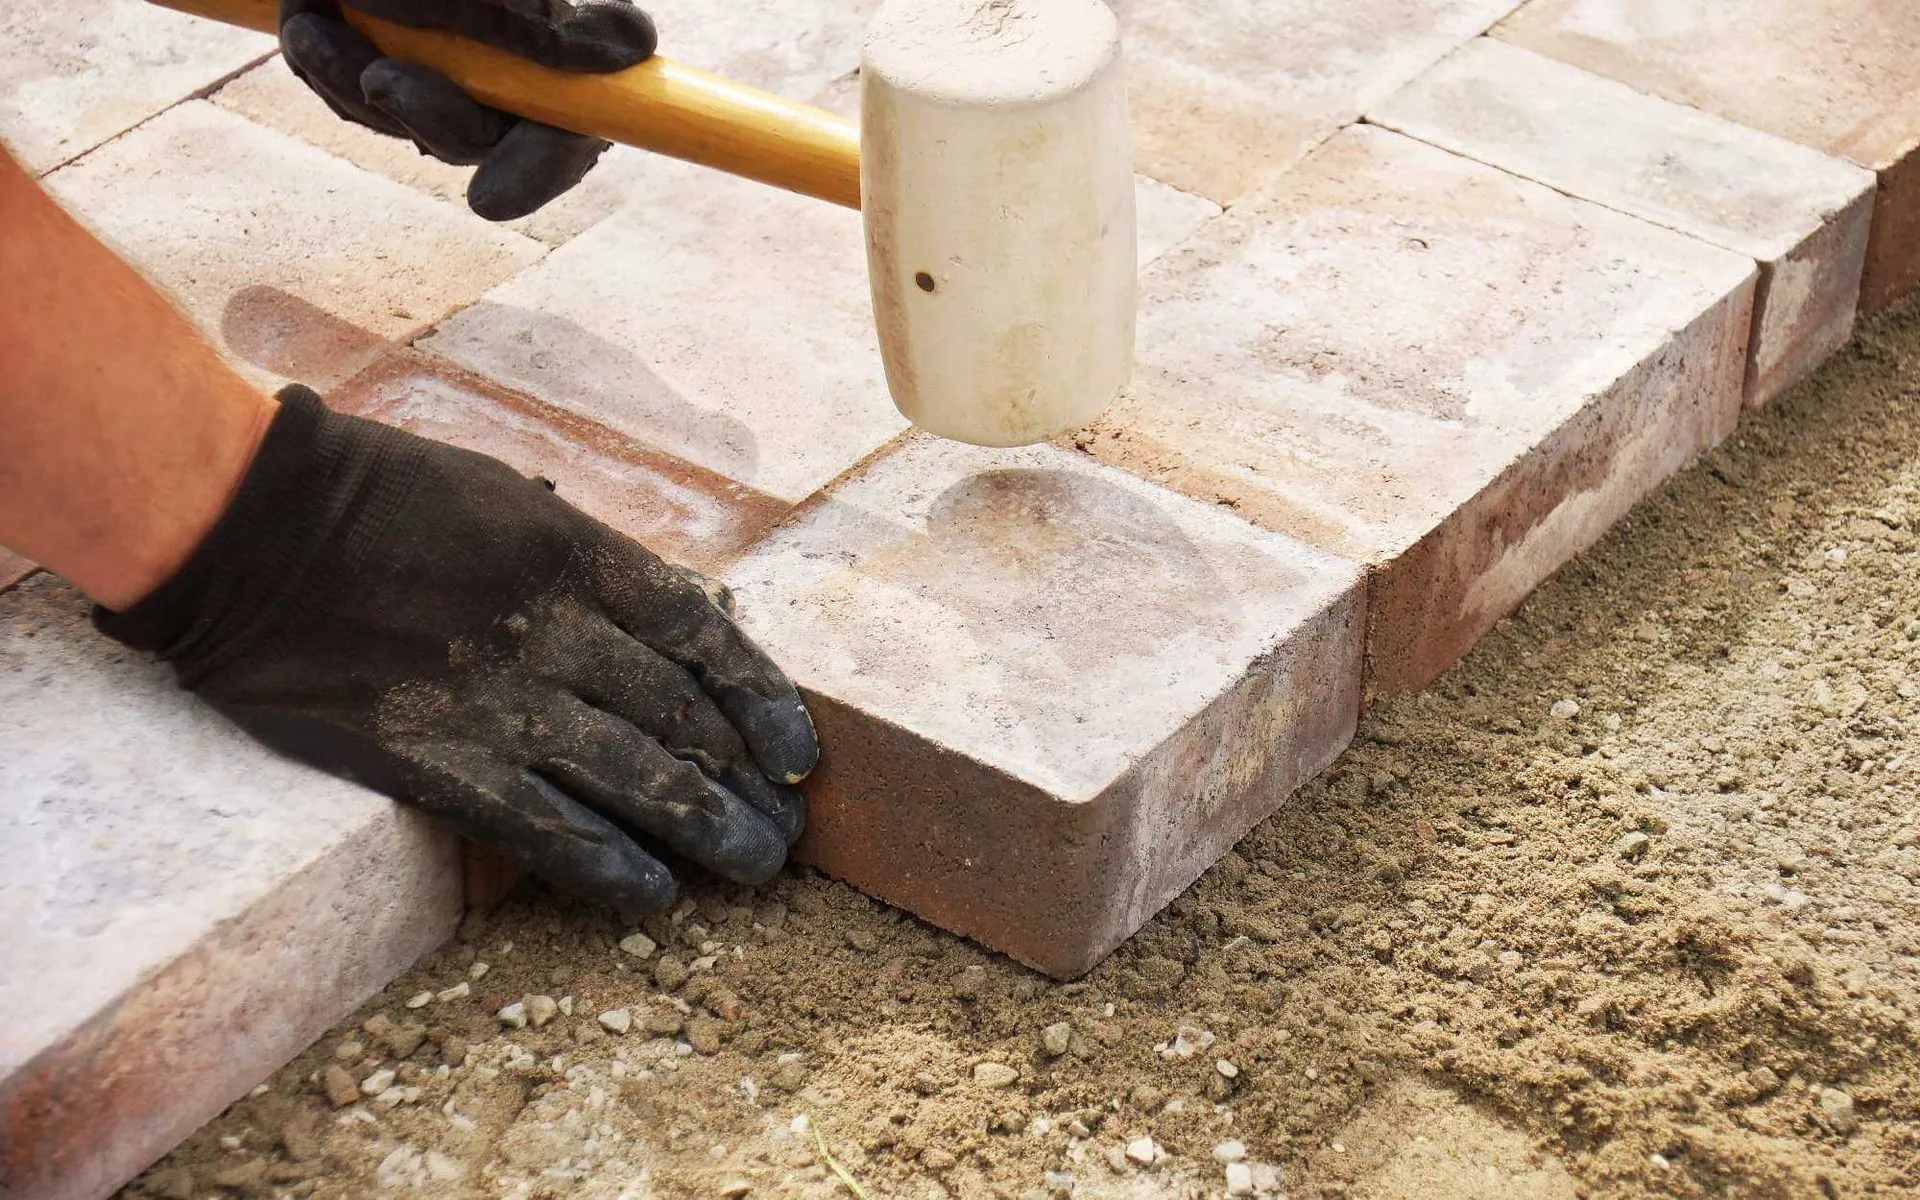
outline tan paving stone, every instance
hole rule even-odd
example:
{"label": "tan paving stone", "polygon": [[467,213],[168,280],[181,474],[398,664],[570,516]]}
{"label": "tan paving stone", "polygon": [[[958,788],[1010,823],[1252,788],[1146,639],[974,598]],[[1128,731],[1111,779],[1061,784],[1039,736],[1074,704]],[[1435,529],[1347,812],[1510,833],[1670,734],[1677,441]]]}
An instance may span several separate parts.
{"label": "tan paving stone", "polygon": [[1493,31],[1496,37],[1665,97],[1857,163],[1880,174],[1880,186],[1861,299],[1862,312],[1876,311],[1920,282],[1920,26],[1920,5],[1901,0],[1535,0]]}
{"label": "tan paving stone", "polygon": [[826,756],[808,786],[812,808],[802,855],[860,888],[1062,977],[1085,971],[1345,746],[1357,711],[1361,617],[1358,567],[1052,446],[993,452],[914,434],[834,487],[726,571],[748,631],[796,678],[812,704]]}
{"label": "tan paving stone", "polygon": [[1479,38],[1368,113],[1372,122],[1756,259],[1761,271],[1747,386],[1749,404],[1761,404],[1802,378],[1850,337],[1867,245],[1875,181],[1872,172],[1793,143],[1654,96],[1506,43]]}
{"label": "tan paving stone", "polygon": [[1348,129],[1263,193],[1215,221],[1145,273],[1135,383],[1109,415],[1076,439],[1100,458],[1237,512],[1257,523],[1373,566],[1368,683],[1374,693],[1423,687],[1551,572],[1598,537],[1636,498],[1731,430],[1739,412],[1754,281],[1753,261],[1374,127]]}
{"label": "tan paving stone", "polygon": [[451,932],[461,908],[459,858],[454,838],[387,800],[274,755],[174,686],[166,669],[139,659],[91,630],[84,599],[50,575],[38,575],[0,597],[0,1007],[0,1191],[35,1200],[96,1200],[116,1187],[297,1053]]}
{"label": "tan paving stone", "polygon": [[423,346],[477,373],[785,502],[798,502],[906,428],[887,394],[872,322],[859,214],[708,170],[655,158],[632,195],[632,207],[604,221],[441,325]]}
{"label": "tan paving stone", "polygon": [[275,48],[272,38],[172,12],[141,0],[63,0],[53,3],[22,2],[0,6],[0,139],[32,173],[47,172],[249,65]]}
{"label": "tan paving stone", "polygon": [[427,353],[405,349],[383,360],[327,395],[332,407],[376,419],[428,437],[500,458],[522,472],[552,480],[561,496],[669,559],[709,574],[719,571],[749,545],[764,537],[788,508],[748,488],[639,445],[603,427],[499,387]]}
{"label": "tan paving stone", "polygon": [[447,206],[200,100],[179,106],[45,180],[53,193],[153,280],[176,295],[189,315],[255,378],[267,386],[292,379],[325,389],[542,256],[541,244],[470,218]]}
{"label": "tan paving stone", "polygon": [[1147,175],[1228,205],[1260,186],[1382,98],[1514,9],[1521,0],[1263,0],[1259,3],[1218,4],[1200,0],[1114,0],[1125,40],[1137,164]]}

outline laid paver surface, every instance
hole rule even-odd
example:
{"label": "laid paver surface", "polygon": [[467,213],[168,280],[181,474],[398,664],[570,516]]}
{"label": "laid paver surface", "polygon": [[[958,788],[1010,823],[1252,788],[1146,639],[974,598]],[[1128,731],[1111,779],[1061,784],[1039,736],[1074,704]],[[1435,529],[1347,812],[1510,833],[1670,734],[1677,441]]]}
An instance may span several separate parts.
{"label": "laid paver surface", "polygon": [[236,116],[203,100],[180,105],[46,178],[48,189],[150,278],[176,296],[187,312],[248,374],[269,387],[294,380],[328,388],[368,365],[394,343],[416,336],[443,316],[540,259],[544,246]]}
{"label": "laid paver surface", "polygon": [[[1,19],[0,132],[77,212],[159,282],[264,386],[298,378],[347,408],[503,457],[621,529],[736,586],[746,623],[807,690],[826,744],[802,856],[913,912],[1064,977],[1095,963],[1345,746],[1365,697],[1421,686],[1644,494],[1837,345],[1853,318],[1920,278],[1920,25],[1892,0],[1626,2],[1622,0],[1286,0],[1262,5],[1126,0],[1144,282],[1135,380],[1109,415],[1057,445],[990,453],[911,434],[887,398],[872,328],[858,215],[619,148],[575,196],[504,229],[464,211],[464,173],[332,121],[257,39],[117,0]],[[123,930],[149,907],[173,924],[126,956],[68,956],[89,978],[58,1017],[15,1023],[0,1069],[9,1114],[89,1111],[128,1136],[56,1194],[98,1195],[443,934],[459,901],[453,846],[390,804],[272,758],[85,629],[79,597],[40,575],[0,595],[0,688],[36,689],[32,703],[0,704],[1,819],[60,825],[62,913],[42,915],[49,858],[0,874],[0,898],[25,910],[0,970]],[[848,113],[867,0],[667,2],[654,10],[675,55]],[[164,1058],[127,1039],[123,1016],[178,1011]],[[164,875],[147,890],[114,890],[129,856]],[[49,1099],[47,1063],[85,1085]],[[45,1142],[44,1161],[65,1170],[69,1143]]]}
{"label": "laid paver surface", "polygon": [[50,4],[10,4],[0,11],[0,135],[15,158],[33,173],[47,172],[274,52],[273,38],[184,15],[138,0],[68,0]]}
{"label": "laid paver surface", "polygon": [[1426,684],[1549,573],[1595,538],[1638,496],[1732,429],[1740,407],[1754,267],[1752,261],[1383,130],[1356,126],[1145,272],[1135,384],[1078,442],[1097,457],[1374,568],[1368,656],[1369,691],[1409,690]]}
{"label": "laid paver surface", "polygon": [[1748,403],[1763,403],[1798,381],[1845,342],[1852,328],[1871,224],[1876,179],[1871,172],[1780,138],[1665,100],[1498,40],[1483,38],[1471,42],[1411,85],[1369,110],[1368,120],[1454,152],[1753,258],[1762,267],[1748,371]]}
{"label": "laid paver surface", "polygon": [[1630,85],[1848,160],[1879,173],[1880,187],[1862,294],[1863,311],[1880,309],[1920,281],[1920,7],[1905,0],[1534,0],[1493,31],[1495,36]]}

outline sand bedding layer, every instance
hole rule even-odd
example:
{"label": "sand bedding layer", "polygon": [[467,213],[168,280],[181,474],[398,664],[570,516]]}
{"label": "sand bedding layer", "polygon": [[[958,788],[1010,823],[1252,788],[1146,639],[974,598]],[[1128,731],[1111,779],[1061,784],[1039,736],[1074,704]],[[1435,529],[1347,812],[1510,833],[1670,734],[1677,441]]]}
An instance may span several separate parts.
{"label": "sand bedding layer", "polygon": [[1084,981],[1059,986],[801,870],[754,894],[701,884],[679,916],[631,928],[528,887],[199,1134],[135,1186],[148,1195],[607,1197],[848,1194],[839,1171],[873,1197],[1280,1195],[1527,1197],[1914,1195],[1920,1185],[1920,398],[1920,303],[1867,327],[1850,351],[1632,514],[1603,544],[1564,571],[1432,690],[1377,706],[1349,753]]}

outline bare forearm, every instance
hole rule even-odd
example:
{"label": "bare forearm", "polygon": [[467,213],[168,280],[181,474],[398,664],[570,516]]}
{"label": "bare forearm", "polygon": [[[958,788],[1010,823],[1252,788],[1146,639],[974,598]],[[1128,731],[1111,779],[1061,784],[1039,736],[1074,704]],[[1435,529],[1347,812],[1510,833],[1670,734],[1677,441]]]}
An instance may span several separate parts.
{"label": "bare forearm", "polygon": [[274,403],[234,372],[169,300],[56,205],[9,155],[0,148],[0,543],[45,565],[109,608],[129,606],[174,572],[225,508],[274,410]]}

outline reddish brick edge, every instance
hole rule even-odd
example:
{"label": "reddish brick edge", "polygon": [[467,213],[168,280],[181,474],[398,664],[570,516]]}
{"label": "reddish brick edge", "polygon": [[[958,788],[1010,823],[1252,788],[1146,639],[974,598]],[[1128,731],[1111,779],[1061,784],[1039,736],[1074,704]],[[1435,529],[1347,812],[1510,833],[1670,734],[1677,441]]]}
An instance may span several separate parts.
{"label": "reddish brick edge", "polygon": [[1860,301],[1861,316],[1871,315],[1893,304],[1920,283],[1920,147],[1914,148],[1900,161],[1880,171],[1872,229]]}

